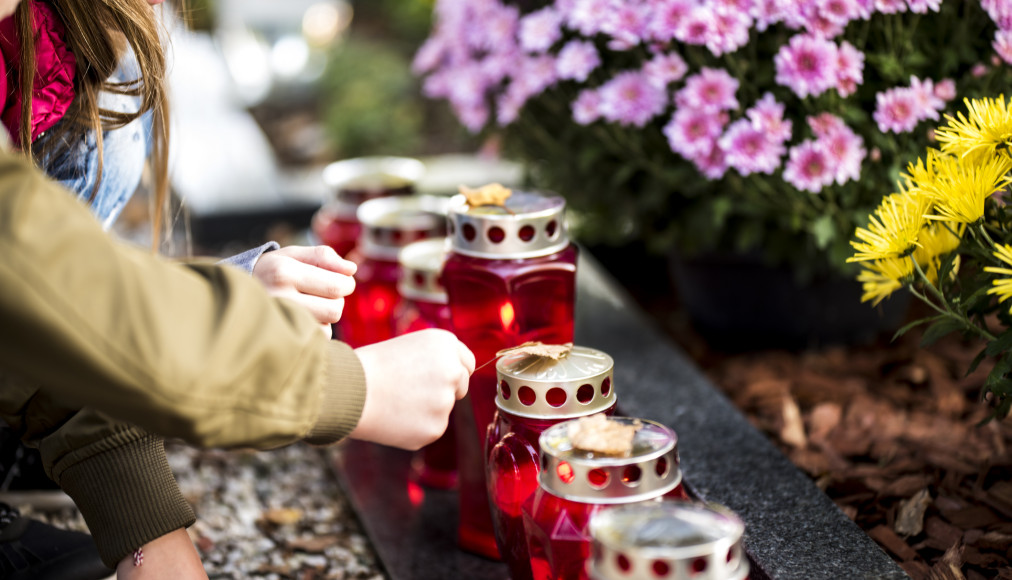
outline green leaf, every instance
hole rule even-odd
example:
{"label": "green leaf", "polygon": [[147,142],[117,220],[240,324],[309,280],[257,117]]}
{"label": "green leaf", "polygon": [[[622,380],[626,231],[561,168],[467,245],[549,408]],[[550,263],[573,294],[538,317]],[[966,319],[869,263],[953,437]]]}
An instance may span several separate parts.
{"label": "green leaf", "polygon": [[895,340],[913,328],[920,325],[930,322],[935,322],[945,317],[942,315],[937,315],[935,316],[922,318],[911,322],[905,325],[898,330],[897,330],[892,339]]}
{"label": "green leaf", "polygon": [[986,347],[977,354],[968,367],[964,376],[968,376],[974,372],[978,368],[979,364],[983,361],[987,353],[987,349]]}
{"label": "green leaf", "polygon": [[986,348],[986,354],[989,356],[997,356],[1009,350],[1012,346],[1012,330],[1008,330],[989,343]]}
{"label": "green leaf", "polygon": [[810,230],[815,239],[818,249],[825,249],[836,236],[836,229],[832,217],[828,215],[823,215],[811,224]]}
{"label": "green leaf", "polygon": [[921,340],[921,345],[925,347],[935,343],[936,341],[954,331],[963,330],[965,327],[961,320],[945,317],[943,319],[936,322],[926,329]]}

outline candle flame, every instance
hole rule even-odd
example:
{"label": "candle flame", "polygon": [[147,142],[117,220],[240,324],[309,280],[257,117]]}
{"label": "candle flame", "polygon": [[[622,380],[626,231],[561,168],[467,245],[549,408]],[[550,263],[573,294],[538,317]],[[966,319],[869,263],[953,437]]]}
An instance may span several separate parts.
{"label": "candle flame", "polygon": [[515,320],[515,313],[514,308],[511,302],[508,301],[503,303],[499,310],[500,318],[504,329],[509,329]]}

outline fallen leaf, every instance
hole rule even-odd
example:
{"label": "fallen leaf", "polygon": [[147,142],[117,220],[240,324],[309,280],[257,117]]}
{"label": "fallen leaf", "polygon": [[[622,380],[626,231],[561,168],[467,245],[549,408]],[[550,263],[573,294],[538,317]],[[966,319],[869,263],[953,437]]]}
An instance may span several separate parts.
{"label": "fallen leaf", "polygon": [[301,510],[293,508],[273,508],[266,511],[263,516],[265,520],[276,525],[281,525],[294,524],[301,520],[303,513]]}
{"label": "fallen leaf", "polygon": [[964,561],[963,559],[964,545],[957,543],[950,547],[943,556],[931,569],[929,576],[929,580],[965,580],[965,576],[961,573],[961,568]]}
{"label": "fallen leaf", "polygon": [[316,536],[300,538],[293,538],[286,541],[286,546],[292,550],[301,551],[309,553],[323,553],[327,548],[337,545],[339,541],[339,536],[335,535],[323,535],[321,536]]}
{"label": "fallen leaf", "polygon": [[631,454],[635,433],[642,427],[642,423],[636,421],[630,425],[624,424],[610,419],[603,414],[596,414],[588,417],[582,417],[570,425],[568,429],[568,436],[574,448],[580,450],[613,456],[623,456],[627,457]]}
{"label": "fallen leaf", "polygon": [[505,207],[505,202],[512,194],[511,190],[497,183],[493,183],[477,188],[472,188],[462,185],[458,185],[458,190],[466,198],[467,204],[471,207],[476,207],[492,205],[493,206]]}
{"label": "fallen leaf", "polygon": [[782,415],[783,425],[780,431],[781,439],[786,443],[796,448],[803,448],[807,446],[807,439],[799,407],[792,397],[785,397],[782,401],[782,407],[781,411]]}

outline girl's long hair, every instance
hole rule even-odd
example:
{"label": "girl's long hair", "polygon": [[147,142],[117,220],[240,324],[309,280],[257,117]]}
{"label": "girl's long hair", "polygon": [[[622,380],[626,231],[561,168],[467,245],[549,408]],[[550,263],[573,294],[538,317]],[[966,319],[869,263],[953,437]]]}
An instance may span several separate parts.
{"label": "girl's long hair", "polygon": [[[47,138],[39,140],[39,146],[31,148],[31,156],[36,162],[56,148],[68,146],[89,130],[95,133],[98,151],[98,177],[89,199],[93,199],[102,176],[103,131],[123,127],[149,111],[152,115],[152,144],[149,162],[153,177],[153,202],[152,206],[153,246],[157,250],[160,228],[168,198],[168,161],[169,115],[166,80],[166,60],[162,44],[162,26],[155,11],[146,0],[48,0],[65,25],[67,44],[76,58],[75,99],[62,121],[51,129]],[[29,143],[33,80],[36,70],[31,0],[24,0],[15,15],[21,46],[19,81],[22,100],[22,112],[18,142]],[[140,105],[137,111],[121,112],[100,108],[99,102],[100,91],[139,97]],[[116,82],[110,80],[128,46],[134,51],[140,73],[139,78]]]}

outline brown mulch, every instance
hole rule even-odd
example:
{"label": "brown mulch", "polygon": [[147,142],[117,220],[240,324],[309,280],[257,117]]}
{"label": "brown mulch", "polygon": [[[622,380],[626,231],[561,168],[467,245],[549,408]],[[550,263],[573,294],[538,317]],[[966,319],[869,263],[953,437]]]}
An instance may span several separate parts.
{"label": "brown mulch", "polygon": [[915,330],[892,342],[888,336],[871,345],[833,347],[805,352],[772,351],[725,353],[713,351],[684,321],[684,314],[656,303],[646,304],[705,373],[759,429],[763,432],[915,580],[1012,578],[1012,419],[984,422],[990,411],[980,400],[980,386],[990,367],[986,363],[968,377],[964,373],[982,345],[952,335],[927,348],[919,347],[920,331]]}

